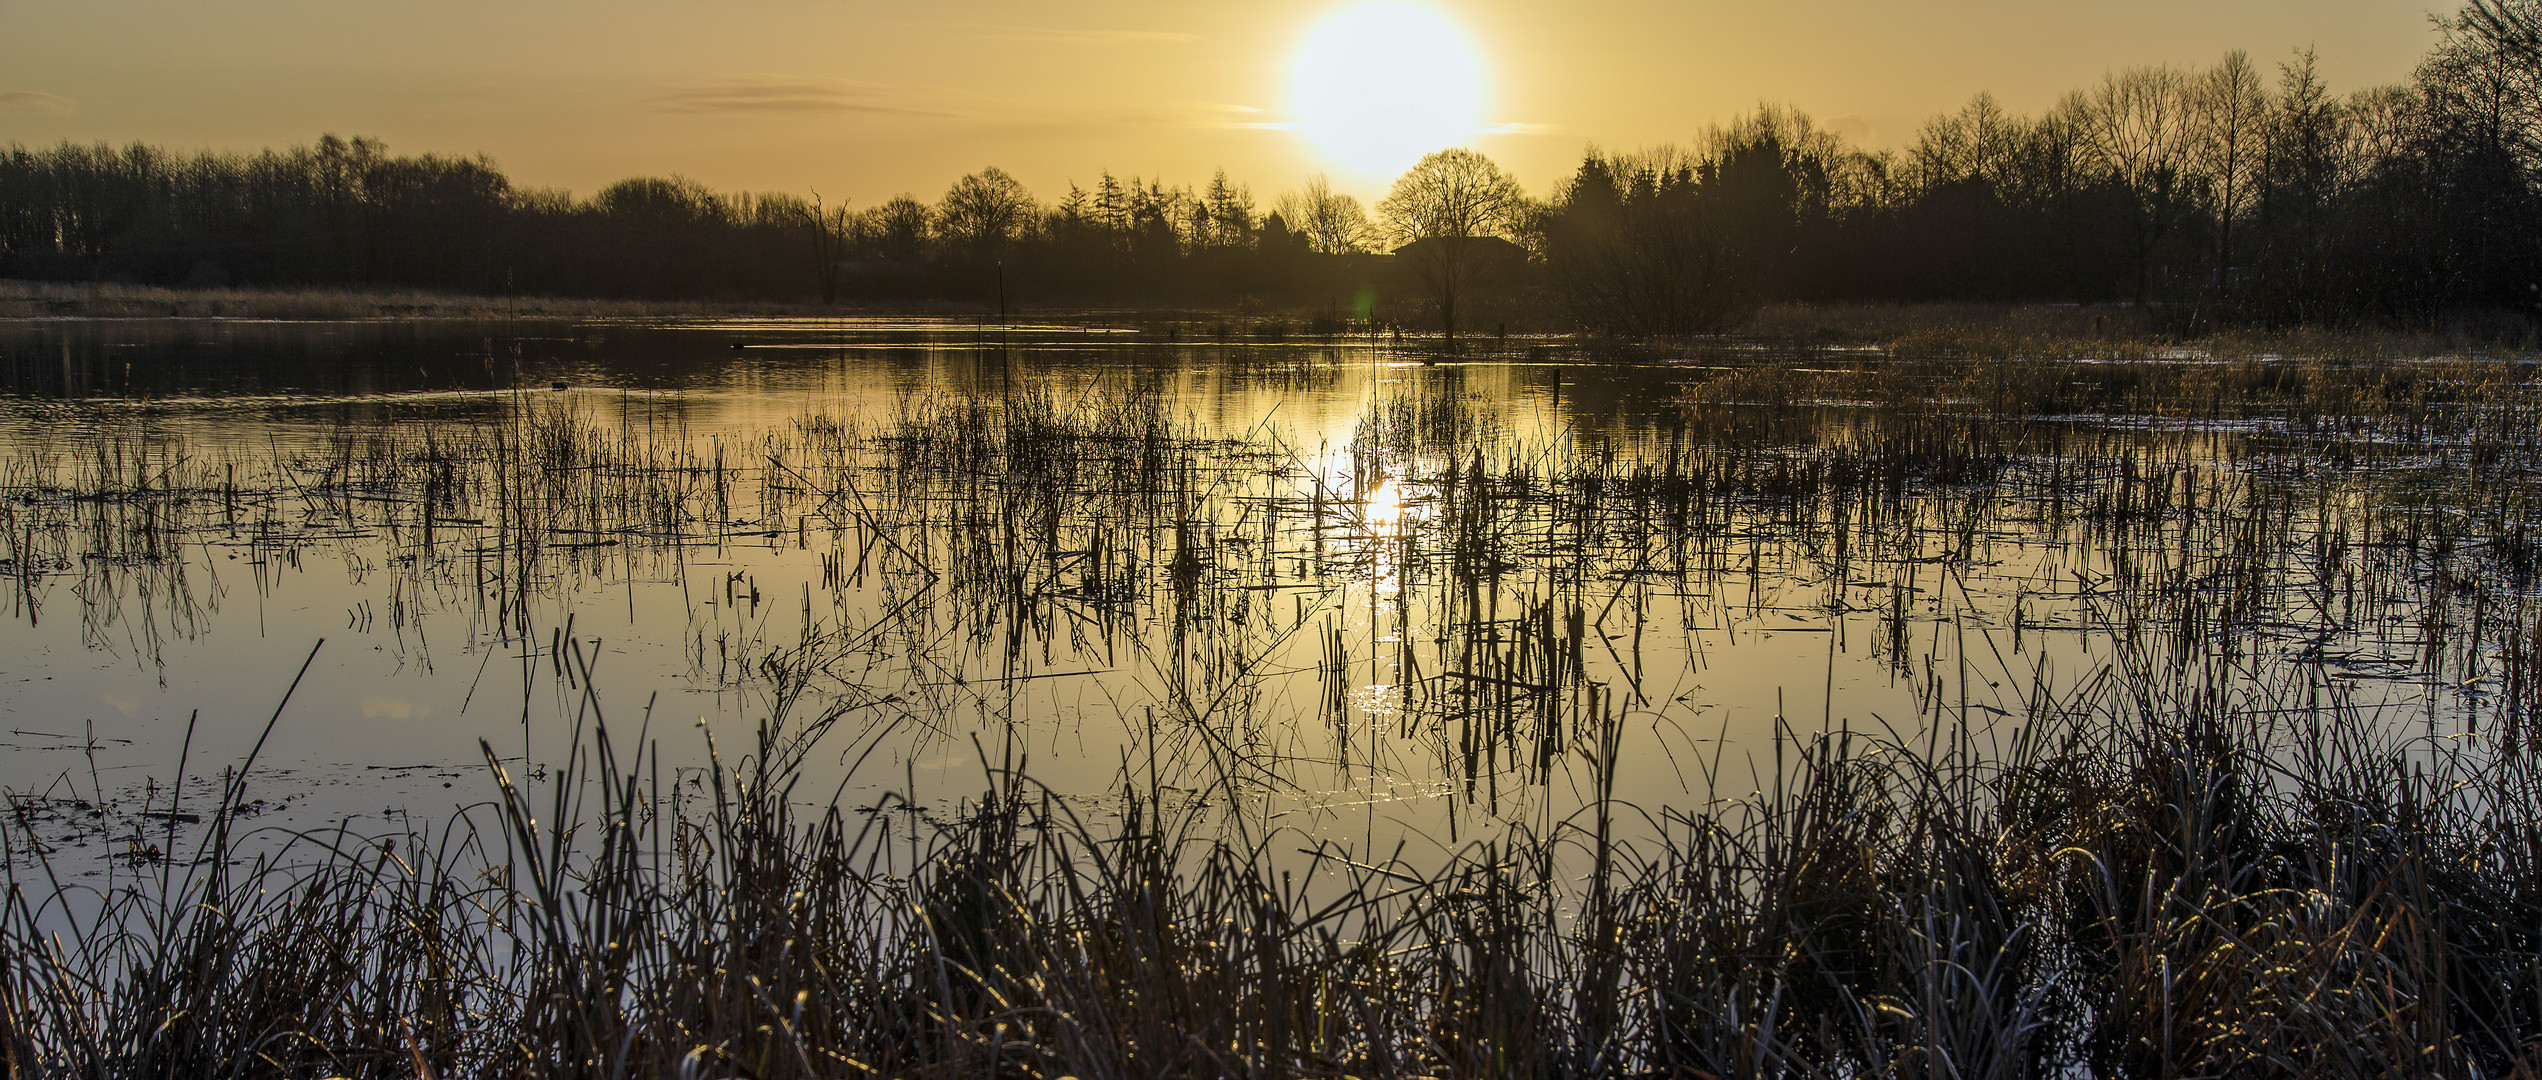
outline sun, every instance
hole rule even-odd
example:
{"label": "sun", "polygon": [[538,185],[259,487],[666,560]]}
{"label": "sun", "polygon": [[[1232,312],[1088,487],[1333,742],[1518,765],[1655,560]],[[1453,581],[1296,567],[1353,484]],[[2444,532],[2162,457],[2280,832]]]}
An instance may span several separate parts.
{"label": "sun", "polygon": [[1480,59],[1459,27],[1431,8],[1415,3],[1384,0],[1345,7],[1320,21],[1297,50],[1291,66],[1291,99],[1301,130],[1335,166],[1377,177],[1389,177],[1406,169],[1428,152],[1460,144],[1481,126],[1485,77]]}

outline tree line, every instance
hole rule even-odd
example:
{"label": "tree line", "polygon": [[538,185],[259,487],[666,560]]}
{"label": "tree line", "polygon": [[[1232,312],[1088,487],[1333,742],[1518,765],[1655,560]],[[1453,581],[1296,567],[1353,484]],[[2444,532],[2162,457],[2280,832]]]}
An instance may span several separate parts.
{"label": "tree line", "polygon": [[1591,155],[1533,223],[1554,294],[1581,324],[1669,334],[1719,328],[1765,299],[2158,302],[2186,317],[2283,324],[2348,321],[2421,323],[2461,309],[2534,311],[2542,264],[2542,1],[2480,0],[2438,23],[2439,41],[2406,84],[2333,95],[2306,49],[2265,70],[2237,51],[2204,71],[2151,66],[2112,73],[2037,116],[2012,115],[1987,93],[1925,125],[1908,149],[1876,154],[1849,147],[1793,110],[1768,108],[1706,132],[1692,147]]}
{"label": "tree line", "polygon": [[2237,51],[2207,69],[2144,67],[2110,73],[2037,115],[2012,114],[1987,93],[1926,124],[1906,148],[1876,152],[1850,145],[1794,109],[1766,105],[1680,145],[1588,154],[1545,198],[1530,198],[1483,155],[1461,150],[1431,155],[1374,212],[1317,177],[1264,203],[1221,171],[1199,186],[1107,172],[1046,200],[994,166],[960,178],[933,200],[908,193],[864,208],[788,193],[719,193],[682,177],[625,179],[586,198],[514,184],[486,157],[395,156],[374,139],[324,137],[312,146],[247,155],[74,144],[0,151],[0,277],[208,285],[418,287],[483,293],[873,302],[1011,297],[1029,303],[1334,303],[1383,291],[1451,327],[1485,316],[1638,335],[1713,332],[1771,300],[2132,302],[2199,318],[2284,324],[2347,321],[2422,323],[2463,309],[2532,311],[2542,292],[2542,0],[2478,0],[2436,23],[2437,41],[2406,83],[2338,95],[2324,84],[2309,50],[2263,66]]}

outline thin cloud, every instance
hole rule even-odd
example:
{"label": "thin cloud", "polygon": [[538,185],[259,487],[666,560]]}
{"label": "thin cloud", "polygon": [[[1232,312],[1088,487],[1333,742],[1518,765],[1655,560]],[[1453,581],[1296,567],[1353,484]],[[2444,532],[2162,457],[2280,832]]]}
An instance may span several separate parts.
{"label": "thin cloud", "polygon": [[[1567,129],[1554,125],[1518,122],[1508,122],[1483,126],[1472,131],[1476,135],[1554,135],[1564,133]],[[1280,131],[1295,131],[1303,129],[1303,125],[1295,121],[1240,121],[1207,126],[1220,126],[1251,130]]]}
{"label": "thin cloud", "polygon": [[1265,110],[1244,105],[1199,103],[1166,103],[1141,107],[1099,107],[1043,115],[1044,122],[1070,126],[1121,127],[1218,130],[1237,130],[1280,126],[1257,122],[1250,118],[1264,115]]}
{"label": "thin cloud", "polygon": [[777,114],[854,114],[941,118],[956,115],[942,110],[919,108],[894,103],[895,88],[843,79],[765,75],[751,75],[714,80],[675,87],[648,100],[650,107],[663,112],[702,114],[760,113]]}
{"label": "thin cloud", "polygon": [[72,113],[75,104],[73,99],[55,94],[30,90],[0,90],[0,112],[51,113]]}
{"label": "thin cloud", "polygon": [[1195,34],[1161,31],[1106,29],[1071,29],[1018,25],[971,23],[956,23],[951,25],[971,30],[983,37],[1060,45],[1105,46],[1186,44],[1200,40]]}

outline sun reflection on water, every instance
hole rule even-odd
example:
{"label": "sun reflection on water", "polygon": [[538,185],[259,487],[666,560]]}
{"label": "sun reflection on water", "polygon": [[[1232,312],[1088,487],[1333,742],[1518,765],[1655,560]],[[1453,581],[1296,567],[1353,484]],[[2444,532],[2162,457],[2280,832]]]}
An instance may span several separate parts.
{"label": "sun reflection on water", "polygon": [[1399,532],[1404,516],[1404,492],[1399,479],[1389,476],[1364,499],[1364,519],[1372,534],[1391,535]]}

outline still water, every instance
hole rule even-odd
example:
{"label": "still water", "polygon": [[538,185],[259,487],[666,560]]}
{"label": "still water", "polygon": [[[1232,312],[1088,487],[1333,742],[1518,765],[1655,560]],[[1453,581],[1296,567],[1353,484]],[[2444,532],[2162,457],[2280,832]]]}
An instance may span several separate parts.
{"label": "still water", "polygon": [[9,617],[0,624],[0,785],[18,807],[111,809],[36,832],[61,853],[110,853],[137,817],[258,752],[250,788],[276,828],[400,829],[488,796],[487,754],[535,776],[595,733],[658,745],[677,783],[753,752],[772,717],[805,802],[941,817],[1011,764],[1083,817],[1102,817],[1126,788],[1234,807],[1266,827],[1364,848],[1436,845],[1571,815],[1602,785],[1652,817],[1771,784],[1788,739],[1839,730],[1929,753],[2000,753],[2045,716],[2089,714],[2117,671],[2215,669],[2252,686],[2326,687],[2430,730],[2477,725],[2483,629],[2429,624],[2420,555],[2371,555],[2392,474],[2443,463],[2399,455],[2378,475],[2298,476],[2316,448],[2270,421],[2200,425],[2090,416],[2025,420],[2016,439],[1983,418],[1906,423],[1868,406],[1677,408],[1682,383],[1777,351],[1725,342],[1706,353],[1619,359],[1521,341],[1445,358],[1370,338],[1221,342],[1183,327],[852,320],[697,323],[38,321],[0,327],[0,489]]}

